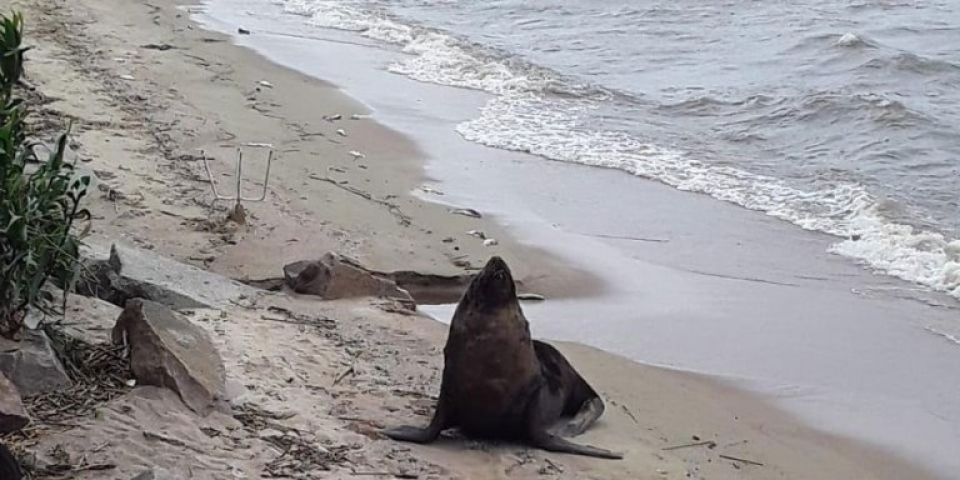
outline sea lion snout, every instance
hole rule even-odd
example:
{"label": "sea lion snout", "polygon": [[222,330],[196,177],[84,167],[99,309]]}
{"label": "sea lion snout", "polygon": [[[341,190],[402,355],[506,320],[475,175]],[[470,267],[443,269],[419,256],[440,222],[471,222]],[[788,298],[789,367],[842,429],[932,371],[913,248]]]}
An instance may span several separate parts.
{"label": "sea lion snout", "polygon": [[479,304],[490,309],[497,309],[503,306],[516,301],[516,287],[510,269],[504,260],[498,256],[493,256],[487,263],[483,269],[472,281],[467,291],[467,295],[470,299],[483,300]]}

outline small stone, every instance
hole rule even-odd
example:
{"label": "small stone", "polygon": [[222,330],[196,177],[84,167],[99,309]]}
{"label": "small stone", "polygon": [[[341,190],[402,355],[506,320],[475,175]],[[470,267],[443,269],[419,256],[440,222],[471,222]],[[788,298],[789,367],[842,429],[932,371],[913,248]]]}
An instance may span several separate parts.
{"label": "small stone", "polygon": [[29,418],[23,404],[19,393],[15,385],[11,382],[2,374],[0,374],[0,434],[5,434],[19,430],[26,426],[29,422]]}
{"label": "small stone", "polygon": [[23,337],[19,343],[0,337],[0,372],[16,386],[21,395],[29,396],[61,389],[71,385],[71,381],[55,353],[47,336],[42,330],[25,330]]}

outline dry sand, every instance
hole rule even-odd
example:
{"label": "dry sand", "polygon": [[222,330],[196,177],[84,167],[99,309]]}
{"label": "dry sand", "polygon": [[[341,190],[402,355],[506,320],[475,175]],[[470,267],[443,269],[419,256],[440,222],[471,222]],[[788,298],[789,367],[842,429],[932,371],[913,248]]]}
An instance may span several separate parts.
{"label": "dry sand", "polygon": [[[126,241],[234,278],[275,277],[285,262],[316,257],[331,249],[357,257],[371,268],[448,274],[463,272],[453,261],[466,260],[476,267],[492,252],[506,257],[528,289],[554,296],[591,293],[603,283],[511,239],[493,222],[451,214],[446,207],[420,201],[409,194],[423,182],[416,145],[369,119],[349,119],[368,111],[330,85],[282,68],[190,23],[187,12],[171,1],[84,0],[11,2],[25,10],[32,45],[27,77],[49,99],[40,113],[70,117],[81,164],[97,173],[102,183],[89,204],[95,215],[93,242]],[[388,313],[375,301],[322,302],[265,293],[257,302],[221,311],[197,311],[193,318],[213,334],[226,362],[233,404],[254,405],[277,418],[243,415],[244,422],[220,412],[199,420],[178,406],[168,392],[144,387],[104,408],[98,417],[77,422],[82,426],[40,440],[40,450],[62,445],[71,456],[118,464],[113,472],[82,472],[76,478],[129,478],[149,464],[165,467],[181,478],[256,478],[282,453],[271,440],[294,428],[306,444],[323,446],[330,470],[310,478],[390,477],[398,473],[416,473],[421,478],[704,478],[887,479],[928,478],[926,474],[887,452],[813,431],[761,400],[705,377],[639,365],[583,346],[563,345],[564,351],[607,400],[607,415],[582,441],[627,452],[625,461],[606,461],[548,454],[514,445],[494,445],[455,439],[420,447],[383,440],[375,432],[379,426],[410,421],[427,422],[438,383],[445,326],[426,318]],[[222,221],[230,204],[214,201],[196,152],[201,149],[215,156],[215,178],[225,191],[231,183],[232,149],[247,142],[272,143],[277,153],[266,202],[248,204],[248,225],[234,228]],[[319,327],[280,322],[270,306],[286,308],[280,320],[330,318]],[[476,229],[500,240],[491,248],[464,232]],[[253,180],[263,172],[260,157],[250,154],[248,172]],[[116,313],[100,304],[98,318],[107,325]],[[694,436],[717,445],[666,449],[695,442]],[[244,189],[255,193],[259,187],[251,180]],[[338,114],[344,118],[330,122],[322,116]],[[366,157],[355,160],[350,151],[361,151]]]}

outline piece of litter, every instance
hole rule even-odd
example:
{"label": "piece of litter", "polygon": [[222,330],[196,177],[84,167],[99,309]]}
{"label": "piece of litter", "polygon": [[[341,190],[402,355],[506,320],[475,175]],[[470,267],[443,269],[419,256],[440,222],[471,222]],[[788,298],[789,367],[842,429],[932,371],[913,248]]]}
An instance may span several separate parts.
{"label": "piece of litter", "polygon": [[498,245],[498,241],[497,240],[493,238],[489,238],[489,239],[484,240],[483,245],[489,247]]}
{"label": "piece of litter", "polygon": [[247,146],[252,147],[273,148],[273,145],[269,143],[255,142],[250,142],[243,145]]}
{"label": "piece of litter", "polygon": [[136,382],[137,383],[135,379],[130,379],[125,382],[125,383],[128,387],[132,387],[136,386]]}
{"label": "piece of litter", "polygon": [[477,211],[473,209],[467,208],[463,208],[461,209],[457,209],[451,210],[451,213],[470,217],[475,218],[482,218],[482,215]]}
{"label": "piece of litter", "polygon": [[336,114],[334,115],[324,116],[323,118],[328,121],[336,121],[342,119],[342,115],[340,114]]}
{"label": "piece of litter", "polygon": [[355,158],[353,159],[358,159],[365,158],[365,156],[363,153],[356,151],[350,151],[349,154]]}
{"label": "piece of litter", "polygon": [[339,129],[335,132],[339,135],[345,137],[347,136],[347,134],[344,129]]}
{"label": "piece of litter", "polygon": [[274,86],[273,84],[268,81],[264,80],[262,80],[257,83],[261,86],[263,86],[269,88],[273,88]]}
{"label": "piece of litter", "polygon": [[369,118],[369,116],[368,115],[352,114],[350,117],[351,120],[359,120],[367,118]]}
{"label": "piece of litter", "polygon": [[136,80],[134,79],[136,78],[131,75],[120,75],[119,78],[123,80],[130,81]]}
{"label": "piece of litter", "polygon": [[466,232],[467,234],[481,239],[485,239],[486,235],[482,231],[476,230],[471,230]]}
{"label": "piece of litter", "polygon": [[425,193],[437,195],[441,196],[445,194],[444,193],[438,190],[434,189],[430,187],[420,187],[420,190],[424,192]]}

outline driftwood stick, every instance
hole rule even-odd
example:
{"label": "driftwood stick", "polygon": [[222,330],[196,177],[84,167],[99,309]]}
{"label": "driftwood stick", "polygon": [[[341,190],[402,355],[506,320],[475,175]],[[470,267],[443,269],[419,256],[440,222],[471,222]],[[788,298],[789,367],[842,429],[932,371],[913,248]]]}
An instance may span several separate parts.
{"label": "driftwood stick", "polygon": [[702,442],[697,442],[673,446],[662,448],[663,451],[667,451],[700,446],[707,446],[708,448],[712,448],[716,447],[716,443],[713,441],[700,441]]}
{"label": "driftwood stick", "polygon": [[764,464],[762,463],[751,460],[736,457],[722,454],[720,454],[719,457],[725,459],[744,463],[759,466],[764,466]]}

